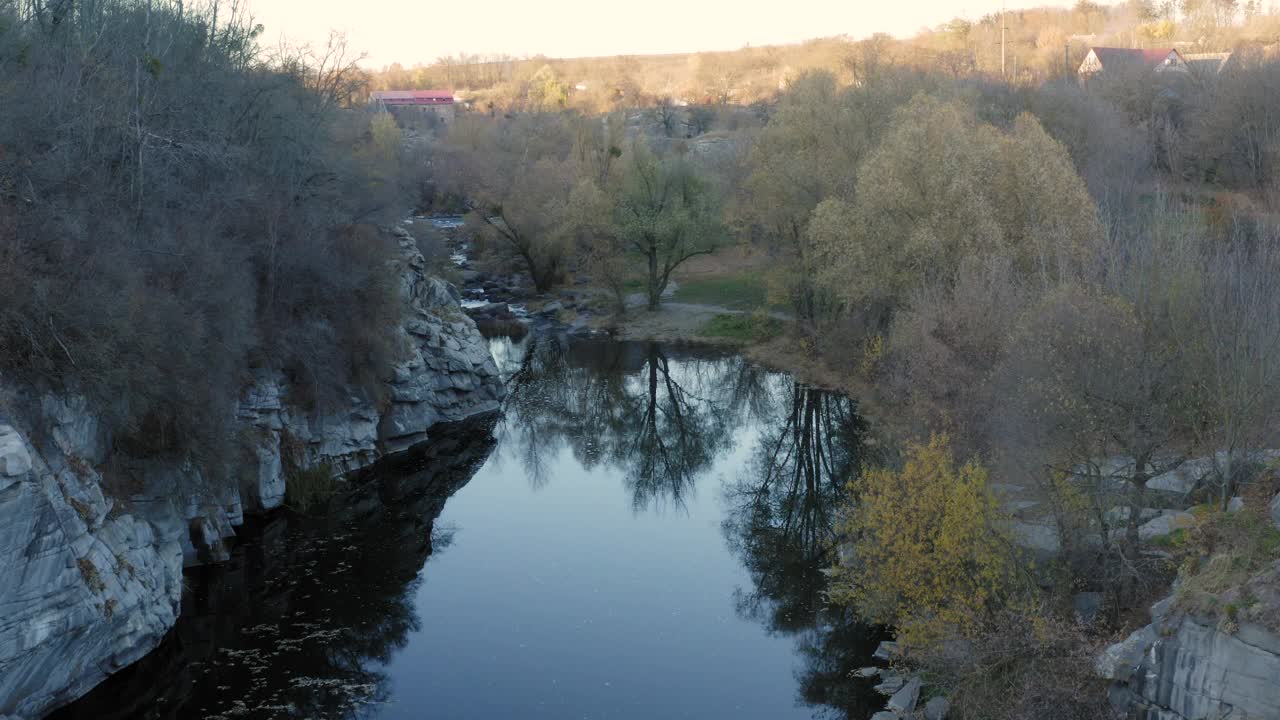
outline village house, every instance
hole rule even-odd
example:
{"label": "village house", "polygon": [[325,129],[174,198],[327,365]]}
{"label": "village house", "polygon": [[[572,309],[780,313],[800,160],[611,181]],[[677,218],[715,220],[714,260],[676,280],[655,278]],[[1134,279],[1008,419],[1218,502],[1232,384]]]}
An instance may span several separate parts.
{"label": "village house", "polygon": [[1150,72],[1166,75],[1188,75],[1190,70],[1186,60],[1176,48],[1163,48],[1141,49],[1106,47],[1092,47],[1079,67],[1078,76],[1083,83],[1105,76],[1126,75]]}

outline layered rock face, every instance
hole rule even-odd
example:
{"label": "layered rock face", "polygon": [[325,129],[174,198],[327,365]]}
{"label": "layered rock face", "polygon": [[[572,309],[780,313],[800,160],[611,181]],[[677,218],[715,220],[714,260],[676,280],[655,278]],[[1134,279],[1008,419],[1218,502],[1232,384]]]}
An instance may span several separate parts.
{"label": "layered rock face", "polygon": [[1153,623],[1135,632],[1128,639],[1109,648],[1099,660],[1099,673],[1115,681],[1111,699],[1118,710],[1138,720],[1216,720],[1220,718],[1280,718],[1280,636],[1256,624],[1244,623],[1226,633],[1213,623],[1187,616],[1168,614],[1169,600],[1153,607]]}
{"label": "layered rock face", "polygon": [[142,657],[175,622],[181,591],[183,560],[182,538],[187,535],[174,510],[170,521],[150,522],[139,514],[118,512],[115,501],[102,495],[99,474],[85,463],[72,463],[64,450],[41,455],[12,424],[0,421],[0,715],[36,716],[85,692],[110,673]]}
{"label": "layered rock face", "polygon": [[248,513],[278,508],[284,501],[287,465],[328,468],[336,476],[368,465],[381,456],[427,440],[432,425],[497,410],[504,386],[481,335],[461,311],[456,289],[425,274],[423,260],[411,237],[399,230],[400,255],[393,270],[400,276],[407,310],[401,331],[408,355],[388,380],[391,402],[383,409],[354,397],[348,407],[335,411],[303,410],[289,405],[289,389],[278,373],[262,370],[244,392],[236,412],[244,442],[237,482],[208,482],[190,462],[110,458],[129,478],[128,488],[105,494],[99,468],[108,460],[104,434],[83,399],[45,396],[23,420],[0,416],[0,716],[37,717],[82,695],[108,675],[152,650],[177,619],[184,566],[227,559],[226,541]]}

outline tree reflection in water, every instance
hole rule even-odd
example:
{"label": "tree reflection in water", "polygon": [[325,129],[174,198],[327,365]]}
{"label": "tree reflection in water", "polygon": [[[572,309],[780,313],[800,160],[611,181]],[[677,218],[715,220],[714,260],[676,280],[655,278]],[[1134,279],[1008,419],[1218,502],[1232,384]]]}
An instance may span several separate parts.
{"label": "tree reflection in water", "polygon": [[769,395],[772,401],[759,417],[764,429],[746,474],[724,489],[730,512],[723,525],[727,542],[748,569],[753,586],[738,591],[735,598],[738,614],[763,624],[770,632],[795,636],[804,667],[798,673],[800,699],[829,713],[857,718],[869,716],[884,699],[868,692],[867,683],[850,679],[850,672],[871,655],[881,634],[858,623],[845,609],[828,605],[824,596],[826,578],[822,571],[832,563],[835,516],[846,480],[857,473],[865,457],[865,427],[852,401],[846,396],[801,385],[792,378],[782,378]]}
{"label": "tree reflection in water", "polygon": [[868,683],[851,679],[850,673],[868,660],[883,633],[860,624],[846,610],[826,604],[824,568],[830,566],[835,515],[845,481],[858,471],[866,455],[865,425],[847,396],[806,387],[787,376],[765,371],[733,354],[681,351],[673,363],[673,352],[655,343],[596,342],[547,337],[532,341],[510,385],[506,419],[501,442],[514,448],[535,484],[546,483],[549,460],[566,445],[587,470],[603,464],[622,471],[636,511],[667,502],[678,506],[746,423],[763,427],[745,475],[725,488],[729,516],[722,525],[726,539],[751,576],[751,589],[740,589],[734,599],[738,615],[763,625],[770,632],[793,636],[804,665],[798,672],[799,699],[822,713],[861,719],[883,706],[884,698],[871,691]]}
{"label": "tree reflection in water", "polygon": [[516,435],[502,440],[515,451],[535,484],[545,483],[548,460],[567,443],[577,461],[589,470],[604,464],[622,471],[636,511],[667,504],[680,507],[699,477],[732,442],[732,436],[749,415],[743,410],[758,401],[766,374],[736,355],[724,354],[682,354],[674,364],[668,351],[658,344],[591,341],[551,336],[532,341],[520,370],[514,375],[502,432]]}

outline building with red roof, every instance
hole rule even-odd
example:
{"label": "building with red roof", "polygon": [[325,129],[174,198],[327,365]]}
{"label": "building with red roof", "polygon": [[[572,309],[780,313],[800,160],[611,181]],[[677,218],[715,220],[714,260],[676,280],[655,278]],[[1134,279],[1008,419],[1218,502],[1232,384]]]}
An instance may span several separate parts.
{"label": "building with red roof", "polygon": [[371,102],[386,107],[411,107],[452,105],[456,102],[453,92],[446,90],[388,90],[371,92]]}

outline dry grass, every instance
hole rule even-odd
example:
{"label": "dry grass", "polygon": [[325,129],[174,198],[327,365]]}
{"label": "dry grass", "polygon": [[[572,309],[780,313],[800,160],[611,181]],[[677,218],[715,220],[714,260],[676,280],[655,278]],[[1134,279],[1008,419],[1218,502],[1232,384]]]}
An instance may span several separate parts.
{"label": "dry grass", "polygon": [[1257,491],[1246,497],[1245,508],[1234,513],[1205,510],[1199,512],[1196,524],[1186,531],[1183,541],[1184,559],[1180,574],[1181,581],[1175,597],[1175,609],[1192,614],[1215,618],[1226,631],[1234,630],[1242,622],[1252,622],[1280,631],[1280,531],[1273,522],[1268,511],[1269,492]]}
{"label": "dry grass", "polygon": [[294,510],[305,511],[326,504],[337,491],[337,483],[331,465],[321,464],[307,469],[294,469],[286,475],[286,501]]}
{"label": "dry grass", "polygon": [[96,565],[86,557],[77,558],[77,563],[79,570],[86,585],[93,591],[97,593],[103,592],[106,588],[105,584]]}

